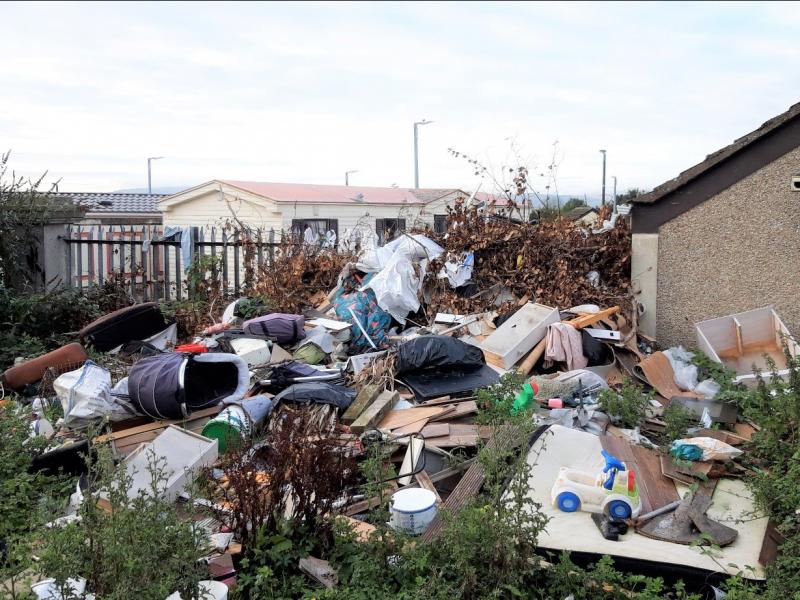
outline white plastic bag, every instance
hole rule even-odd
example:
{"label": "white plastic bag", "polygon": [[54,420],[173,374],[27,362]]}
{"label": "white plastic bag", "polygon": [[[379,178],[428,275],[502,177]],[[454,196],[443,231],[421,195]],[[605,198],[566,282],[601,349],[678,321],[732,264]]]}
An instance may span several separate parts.
{"label": "white plastic bag", "polygon": [[689,363],[693,357],[693,353],[686,351],[683,347],[679,346],[664,351],[663,353],[668,359],[672,367],[674,374],[674,381],[681,389],[689,391],[694,391],[698,384],[698,370],[696,366]]}
{"label": "white plastic bag", "polygon": [[377,304],[390,314],[401,324],[405,324],[408,313],[417,311],[420,305],[417,295],[421,282],[415,271],[414,264],[407,258],[396,253],[387,265],[377,274],[370,281],[364,288],[370,288],[375,292]]}
{"label": "white plastic bag", "polygon": [[79,369],[62,374],[54,381],[53,386],[64,412],[64,425],[74,428],[87,425],[91,421],[105,417],[113,421],[117,421],[127,419],[138,414],[127,401],[111,396],[111,377],[109,372],[91,361],[87,362]]}
{"label": "white plastic bag", "polygon": [[445,262],[444,266],[437,275],[439,279],[447,278],[452,288],[460,287],[465,284],[472,276],[474,261],[474,256],[472,252],[463,254],[461,258],[457,260],[450,258]]}
{"label": "white plastic bag", "polygon": [[717,439],[706,437],[697,437],[693,438],[683,439],[677,441],[681,444],[692,445],[699,447],[702,451],[702,461],[716,460],[721,461],[729,461],[743,454],[743,451]]}

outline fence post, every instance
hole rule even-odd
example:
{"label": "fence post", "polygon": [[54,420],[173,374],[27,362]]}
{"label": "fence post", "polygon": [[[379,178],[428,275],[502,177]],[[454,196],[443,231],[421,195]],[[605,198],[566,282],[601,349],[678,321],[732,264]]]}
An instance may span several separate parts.
{"label": "fence post", "polygon": [[274,265],[275,259],[274,249],[275,247],[275,230],[271,227],[269,235],[269,246],[270,266]]}
{"label": "fence post", "polygon": [[222,244],[223,242],[222,254],[223,285],[224,292],[225,294],[229,293],[228,284],[229,277],[228,276],[228,241],[227,234],[224,228],[221,230],[222,236]]}
{"label": "fence post", "polygon": [[234,234],[234,293],[238,296],[240,292],[240,254],[241,244],[239,231],[237,230]]}
{"label": "fence post", "polygon": [[[82,243],[77,243],[76,256],[77,254],[77,267],[76,269],[78,273],[78,285],[79,289],[83,290],[83,268]],[[81,235],[81,226],[78,226],[78,238],[80,241]]]}
{"label": "fence post", "polygon": [[103,238],[103,229],[99,224],[97,227],[97,238],[99,242],[96,249],[98,285],[102,286],[104,282],[104,278],[105,274],[104,269],[105,267],[103,257],[105,247],[102,242]]}
{"label": "fence post", "polygon": [[72,246],[72,241],[68,241],[72,239],[72,226],[70,223],[67,227],[66,256],[67,278],[67,287],[73,287],[74,281],[73,283],[72,263],[73,265]]}

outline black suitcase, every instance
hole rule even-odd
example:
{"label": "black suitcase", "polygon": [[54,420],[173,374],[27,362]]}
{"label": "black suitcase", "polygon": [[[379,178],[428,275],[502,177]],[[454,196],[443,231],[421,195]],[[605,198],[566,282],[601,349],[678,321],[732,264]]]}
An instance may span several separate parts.
{"label": "black suitcase", "polygon": [[157,303],[151,302],[130,306],[110,313],[96,320],[85,327],[79,332],[80,338],[83,342],[91,345],[99,351],[103,352],[111,350],[121,345],[134,340],[144,340],[166,329],[168,324]]}

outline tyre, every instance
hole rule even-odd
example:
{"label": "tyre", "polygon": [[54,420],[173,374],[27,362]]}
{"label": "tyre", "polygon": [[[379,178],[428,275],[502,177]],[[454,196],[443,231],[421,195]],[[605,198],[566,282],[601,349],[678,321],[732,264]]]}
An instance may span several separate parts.
{"label": "tyre", "polygon": [[556,499],[556,503],[559,509],[564,512],[574,512],[579,510],[581,502],[579,497],[575,493],[566,491],[559,494]]}
{"label": "tyre", "polygon": [[615,520],[623,520],[628,519],[632,516],[632,511],[631,507],[628,503],[621,500],[612,500],[607,506],[607,512],[608,516]]}

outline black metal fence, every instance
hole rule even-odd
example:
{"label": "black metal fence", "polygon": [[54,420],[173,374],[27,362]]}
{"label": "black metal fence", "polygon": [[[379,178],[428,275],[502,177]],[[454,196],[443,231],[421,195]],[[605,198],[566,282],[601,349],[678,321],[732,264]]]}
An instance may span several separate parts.
{"label": "black metal fence", "polygon": [[[164,239],[164,228],[160,225],[114,225],[79,226],[71,225],[63,239],[66,253],[64,281],[67,285],[82,288],[102,284],[111,278],[115,278],[130,289],[131,295],[138,301],[169,299],[180,300],[188,296],[186,253],[179,238]],[[192,227],[181,230],[180,236],[188,235],[191,239],[191,262],[203,255],[213,257],[219,268],[223,289],[232,294],[238,294],[244,282],[245,262],[251,259],[257,265],[272,265],[281,232],[256,230],[244,235],[237,231],[214,227]]]}

